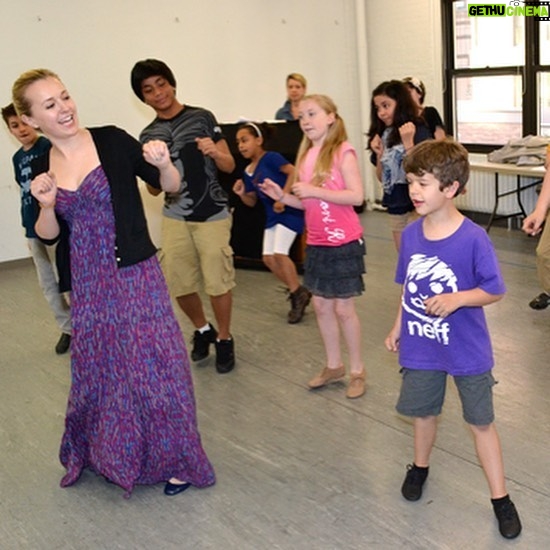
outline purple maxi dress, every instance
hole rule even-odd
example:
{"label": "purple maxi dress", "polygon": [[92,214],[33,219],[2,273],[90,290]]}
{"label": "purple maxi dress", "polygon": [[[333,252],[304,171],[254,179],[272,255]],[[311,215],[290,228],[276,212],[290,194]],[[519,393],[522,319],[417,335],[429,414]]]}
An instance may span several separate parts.
{"label": "purple maxi dress", "polygon": [[129,267],[118,268],[115,256],[115,224],[108,182],[102,167],[98,167],[88,174],[77,191],[58,190],[56,210],[67,222],[71,230],[70,245],[72,283],[71,306],[73,329],[71,348],[72,381],[59,459],[68,471],[61,481],[62,488],[74,484],[86,467],[125,489],[128,497],[136,484],[156,484],[174,477],[200,488],[216,483],[214,471],[202,447],[198,431],[192,381],[186,349],[157,258],[153,257]]}

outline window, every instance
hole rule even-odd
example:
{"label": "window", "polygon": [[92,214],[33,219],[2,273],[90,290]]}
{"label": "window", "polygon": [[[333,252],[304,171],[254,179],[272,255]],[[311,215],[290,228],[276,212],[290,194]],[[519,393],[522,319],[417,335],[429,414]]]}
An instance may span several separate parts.
{"label": "window", "polygon": [[[445,71],[445,118],[448,131],[471,150],[485,152],[505,144],[511,139],[533,134],[550,136],[550,21],[539,21],[537,17],[521,15],[507,15],[499,17],[468,16],[468,1],[442,0]],[[512,6],[531,4],[539,6],[539,2],[520,2],[515,0],[506,4]]]}

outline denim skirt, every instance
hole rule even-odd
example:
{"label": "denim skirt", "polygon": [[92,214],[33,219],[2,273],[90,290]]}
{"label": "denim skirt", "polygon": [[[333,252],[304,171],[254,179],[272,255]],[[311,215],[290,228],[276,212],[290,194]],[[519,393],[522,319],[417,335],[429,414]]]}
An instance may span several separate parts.
{"label": "denim skirt", "polygon": [[326,298],[347,298],[361,295],[365,289],[363,275],[366,271],[364,259],[366,248],[363,238],[337,247],[306,245],[304,268],[304,286],[314,295]]}

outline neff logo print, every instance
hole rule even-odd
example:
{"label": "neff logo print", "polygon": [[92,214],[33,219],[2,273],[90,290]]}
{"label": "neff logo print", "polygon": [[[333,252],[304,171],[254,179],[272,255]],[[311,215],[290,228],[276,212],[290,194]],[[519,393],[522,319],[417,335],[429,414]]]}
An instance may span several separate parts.
{"label": "neff logo print", "polygon": [[424,303],[426,299],[436,294],[454,292],[458,290],[456,276],[451,268],[437,257],[429,257],[423,254],[413,254],[407,268],[407,274],[404,286],[403,307],[408,313],[417,319],[408,319],[406,329],[410,336],[433,339],[445,345],[449,345],[449,324],[443,318],[426,315]]}

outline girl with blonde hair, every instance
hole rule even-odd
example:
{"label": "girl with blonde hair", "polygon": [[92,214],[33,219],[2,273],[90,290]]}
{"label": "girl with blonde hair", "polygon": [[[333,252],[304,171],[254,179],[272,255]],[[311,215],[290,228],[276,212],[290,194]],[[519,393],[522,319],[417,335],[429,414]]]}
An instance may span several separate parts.
{"label": "girl with blonde hair", "polygon": [[38,158],[32,166],[31,192],[41,206],[35,232],[44,240],[54,241],[65,235],[68,246],[72,287],[71,304],[73,331],[71,342],[71,385],[59,458],[67,471],[60,483],[65,488],[77,482],[84,470],[88,469],[123,488],[128,497],[135,485],[165,483],[164,493],[171,497],[192,486],[205,487],[215,483],[214,471],[203,449],[198,429],[191,373],[186,349],[156,254],[157,250],[150,238],[137,181],[138,177],[159,190],[176,193],[180,187],[180,175],[170,158],[166,143],[156,140],[141,144],[121,129],[113,126],[87,128],[80,126],[76,104],[58,76],[49,70],[39,69],[22,74],[13,86],[13,101],[23,120],[46,135],[52,144],[49,153]]}
{"label": "girl with blonde hair", "polygon": [[360,322],[355,309],[354,298],[364,291],[363,279],[365,246],[362,227],[354,207],[363,204],[364,192],[355,150],[348,141],[345,126],[333,101],[325,95],[310,95],[303,98],[299,107],[299,122],[304,135],[298,153],[296,164],[297,177],[292,185],[292,193],[287,193],[273,181],[266,179],[260,186],[265,193],[283,204],[304,210],[307,233],[304,285],[313,295],[312,299],[326,354],[326,367],[308,383],[310,389],[320,388],[343,379],[347,372],[341,360],[340,329],[347,344],[350,364],[350,380],[346,393],[347,398],[358,398],[365,393],[365,371],[361,356]]}

